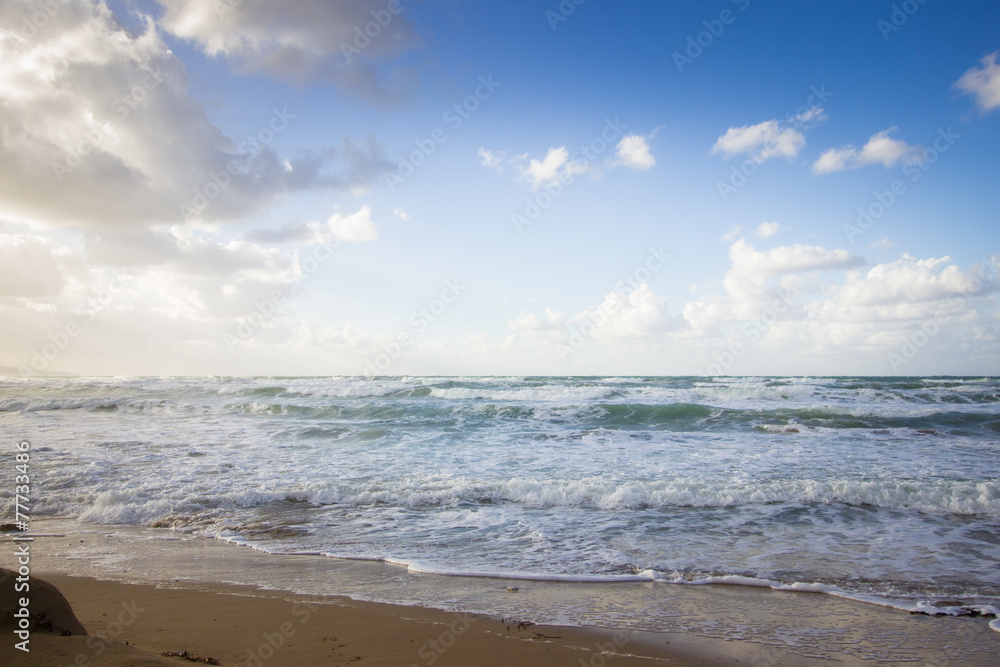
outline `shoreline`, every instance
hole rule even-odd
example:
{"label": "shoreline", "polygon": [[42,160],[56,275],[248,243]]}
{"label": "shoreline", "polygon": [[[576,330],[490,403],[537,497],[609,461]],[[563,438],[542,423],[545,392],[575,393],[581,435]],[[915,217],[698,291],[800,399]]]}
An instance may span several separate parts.
{"label": "shoreline", "polygon": [[[485,642],[507,656],[513,644],[492,644],[493,639],[521,637],[538,651],[544,639],[545,652],[568,650],[560,656],[589,655],[583,665],[603,654],[607,664],[688,664],[747,665],[825,664],[832,660],[850,664],[989,664],[1000,637],[983,618],[940,618],[918,615],[821,594],[718,584],[707,586],[643,583],[600,584],[496,580],[409,573],[406,568],[379,562],[353,562],[325,557],[271,554],[216,539],[128,526],[101,526],[45,517],[37,521],[32,560],[32,575],[51,581],[64,591],[86,627],[103,619],[86,611],[101,599],[142,595],[152,600],[174,595],[195,612],[212,601],[203,594],[239,600],[236,622],[259,628],[259,616],[275,615],[274,600],[305,599],[351,612],[328,622],[351,627],[352,647],[371,664],[429,665],[418,656],[410,662],[373,662],[379,642],[365,634],[369,626],[402,623],[392,636],[402,632],[415,641],[427,633],[406,625],[407,619],[422,618],[433,627],[456,622],[456,614],[472,614],[485,622],[475,624],[476,648]],[[188,636],[174,610],[156,613],[179,637]],[[533,653],[502,659],[495,664],[531,663]],[[508,630],[500,618],[539,623]],[[233,644],[222,643],[216,652],[229,651],[226,665],[234,665]],[[12,550],[3,550],[0,566],[13,566]],[[493,664],[468,657],[453,664]],[[138,645],[149,639],[122,635],[124,640]],[[537,664],[581,664],[578,657],[570,662],[545,662]],[[184,646],[168,649],[204,654]],[[211,626],[204,618],[194,627]],[[451,664],[442,657],[433,664]],[[284,664],[274,657],[268,664]]]}
{"label": "shoreline", "polygon": [[99,580],[62,574],[42,574],[35,579],[50,582],[64,594],[89,635],[65,637],[37,630],[31,634],[29,655],[14,651],[9,641],[0,647],[0,658],[5,664],[32,665],[152,665],[189,664],[184,660],[163,653],[183,653],[213,660],[225,666],[278,665],[498,665],[603,664],[628,665],[712,665],[735,664],[723,657],[700,659],[683,647],[659,647],[639,634],[599,629],[537,625],[510,619],[354,600],[342,597],[289,595],[280,592],[217,584],[201,590]]}

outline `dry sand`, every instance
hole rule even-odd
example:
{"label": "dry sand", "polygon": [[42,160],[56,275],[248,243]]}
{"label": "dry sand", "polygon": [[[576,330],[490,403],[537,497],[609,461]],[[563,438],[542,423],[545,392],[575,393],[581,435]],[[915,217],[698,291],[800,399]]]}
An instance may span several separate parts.
{"label": "dry sand", "polygon": [[[278,556],[210,539],[128,527],[92,527],[48,519],[42,523],[51,533],[35,532],[31,561],[31,614],[44,622],[32,632],[29,655],[16,650],[11,614],[17,598],[10,578],[0,582],[0,658],[2,666],[193,665],[182,657],[163,657],[166,651],[211,658],[226,666],[391,665],[414,667],[460,665],[554,665],[606,667],[646,665],[996,665],[1000,634],[989,629],[986,619],[925,617],[819,594],[779,592],[740,586],[614,585],[509,581],[410,574],[402,567],[309,556]],[[498,616],[457,614],[439,609],[356,601],[339,593],[373,591],[382,599],[408,601],[434,599],[451,609],[547,609],[540,618],[562,618],[552,609],[596,609],[595,625],[621,626],[622,619],[657,619],[640,625],[658,632],[614,631],[599,628],[529,625]],[[1,540],[0,566],[17,567],[12,543]],[[338,595],[304,596],[283,590],[335,591]],[[521,586],[519,592],[504,592],[507,585]]]}
{"label": "dry sand", "polygon": [[[360,602],[344,598],[309,598],[227,587],[218,591],[165,590],[148,585],[126,584],[52,574],[47,578],[72,601],[72,611],[55,589],[46,589],[44,582],[32,576],[32,613],[35,622],[42,612],[58,626],[78,628],[77,617],[89,634],[65,636],[56,631],[36,629],[31,635],[28,654],[16,650],[9,638],[0,647],[0,663],[7,665],[69,666],[132,665],[200,665],[182,657],[163,657],[165,651],[212,659],[223,665],[403,665],[647,665],[714,664],[671,654],[667,644],[661,648],[629,640],[627,633],[519,624],[515,621],[419,608]],[[10,578],[2,583],[4,609],[11,608]],[[3,635],[12,636],[9,614],[3,619]]]}

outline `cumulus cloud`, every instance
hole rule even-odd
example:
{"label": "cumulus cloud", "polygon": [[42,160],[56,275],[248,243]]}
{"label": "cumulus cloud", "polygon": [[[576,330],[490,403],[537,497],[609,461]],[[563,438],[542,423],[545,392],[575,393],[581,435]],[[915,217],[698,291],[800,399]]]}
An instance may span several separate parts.
{"label": "cumulus cloud", "polygon": [[981,112],[986,112],[1000,107],[1000,64],[996,63],[1000,52],[994,52],[983,57],[980,62],[982,66],[971,68],[955,83],[955,87],[965,93],[974,96]]}
{"label": "cumulus cloud", "polygon": [[328,2],[324,0],[303,0],[293,3],[277,3],[270,0],[156,0],[165,10],[160,21],[165,30],[180,38],[194,42],[208,55],[224,59],[241,73],[261,73],[290,82],[318,81],[333,83],[374,100],[394,104],[410,96],[418,87],[418,78],[413,68],[396,68],[383,73],[377,63],[416,46],[419,39],[403,12],[394,14],[388,11],[385,0],[353,0],[349,2]]}
{"label": "cumulus cloud", "polygon": [[572,319],[578,323],[590,322],[595,324],[594,337],[609,343],[623,339],[637,339],[657,335],[678,327],[677,320],[669,315],[666,301],[645,283],[641,284],[629,292],[614,291],[607,294],[601,304],[585,310]]}
{"label": "cumulus cloud", "polygon": [[[959,346],[975,343],[983,352],[997,345],[996,327],[990,327],[983,307],[997,288],[994,278],[996,258],[991,259],[993,269],[963,271],[947,257],[920,259],[904,254],[899,260],[875,266],[866,272],[850,271],[844,284],[831,291],[829,297],[809,304],[807,320],[796,330],[786,330],[784,344],[820,349],[825,346],[859,350],[877,350],[895,352],[916,332],[933,325],[935,331],[948,329],[948,335],[939,337],[938,343],[954,338],[953,344]],[[899,370],[899,358],[892,365],[894,372]]]}
{"label": "cumulus cloud", "polygon": [[721,153],[726,159],[736,155],[747,154],[759,164],[773,157],[795,158],[806,142],[804,135],[793,127],[785,127],[777,120],[770,120],[754,125],[729,128],[726,133],[718,138],[711,150],[711,154]]}
{"label": "cumulus cloud", "polygon": [[628,134],[621,139],[616,148],[616,159],[614,164],[638,170],[646,170],[652,168],[655,164],[655,158],[650,154],[649,141],[655,134],[645,135]]}
{"label": "cumulus cloud", "polygon": [[[557,148],[550,148],[543,159],[530,158],[526,155],[520,155],[506,160],[519,165],[520,173],[519,179],[530,183],[533,189],[559,182],[566,182],[576,175],[588,173],[597,178],[602,172],[598,165],[585,158],[573,159],[565,145]],[[616,145],[614,158],[605,162],[607,168],[626,167],[636,170],[646,170],[652,168],[656,162],[650,151],[649,140],[657,133],[655,131],[647,135],[627,134]],[[502,164],[505,155],[504,151],[490,151],[480,148],[478,152],[482,165],[502,171]]]}
{"label": "cumulus cloud", "polygon": [[761,238],[769,238],[775,235],[779,231],[780,225],[776,222],[763,222],[756,228],[756,235]]}
{"label": "cumulus cloud", "polygon": [[[861,270],[861,259],[840,250],[798,245],[761,252],[742,239],[730,247],[730,267],[723,281],[724,293],[706,295],[687,303],[682,311],[698,341],[714,340],[717,354],[706,362],[711,367],[721,365],[719,350],[742,350],[729,356],[723,372],[737,355],[747,354],[748,358],[776,358],[780,353],[797,368],[813,359],[825,359],[827,363],[850,363],[861,372],[900,371],[901,359],[889,360],[918,331],[942,331],[935,343],[955,351],[974,344],[983,354],[995,354],[1000,347],[995,312],[990,313],[997,288],[998,256],[965,271],[947,257],[920,259],[904,253],[898,260]],[[941,355],[928,355],[926,362],[940,361]],[[754,348],[769,350],[765,353],[747,353]]]}
{"label": "cumulus cloud", "polygon": [[79,273],[79,262],[72,249],[38,234],[28,233],[0,233],[0,297],[22,297],[29,300],[49,298],[60,294],[71,275]]}
{"label": "cumulus cloud", "polygon": [[[340,212],[332,214],[325,223],[316,222],[294,223],[275,228],[268,228],[253,230],[245,235],[246,240],[261,243],[316,245],[328,246],[339,242],[354,243],[376,240],[378,236],[376,228],[371,218],[371,207],[365,205],[355,213],[346,216]],[[394,214],[398,219],[409,219],[403,210],[397,207]]]}
{"label": "cumulus cloud", "polygon": [[136,228],[91,231],[83,234],[84,247],[89,264],[125,270],[154,269],[180,276],[223,278],[232,281],[247,279],[271,283],[289,282],[297,277],[299,271],[293,257],[276,249],[247,240],[238,239],[223,241],[202,236],[183,226],[150,229]]}
{"label": "cumulus cloud", "polygon": [[588,341],[609,346],[637,343],[656,343],[665,335],[686,327],[680,316],[670,316],[666,301],[644,282],[629,290],[610,292],[597,304],[571,315],[547,307],[543,315],[527,311],[522,312],[508,322],[508,328],[515,332],[518,338],[507,342],[508,349],[540,347],[548,347],[552,351],[570,349],[580,349],[582,335]]}
{"label": "cumulus cloud", "polygon": [[952,262],[950,257],[919,259],[905,253],[898,261],[877,265],[864,274],[858,273],[851,274],[843,287],[838,292],[834,302],[842,306],[869,306],[942,301],[954,297],[980,295],[992,290],[991,284],[980,279],[972,272],[962,270]]}
{"label": "cumulus cloud", "polygon": [[[173,351],[182,352],[185,359],[199,350],[218,350],[218,342],[277,288],[288,296],[307,273],[296,251],[282,251],[244,240],[219,240],[193,231],[189,225],[156,228],[128,227],[71,234],[54,230],[38,233],[17,230],[0,234],[0,307],[8,324],[0,328],[5,362],[13,366],[29,363],[51,334],[71,325],[81,332],[67,351],[35,371],[78,370],[86,372],[118,372],[106,364],[122,370],[158,372],[150,359],[168,359]],[[86,366],[86,359],[98,358],[97,366]]]}
{"label": "cumulus cloud", "polygon": [[822,107],[811,107],[793,116],[789,115],[783,120],[774,119],[751,125],[729,128],[726,133],[718,138],[709,154],[721,154],[726,158],[744,154],[759,164],[773,157],[795,158],[806,143],[805,137],[802,131],[810,129],[828,118]]}
{"label": "cumulus cloud", "polygon": [[772,276],[798,272],[824,270],[853,267],[863,263],[863,258],[851,255],[848,251],[841,249],[829,250],[820,246],[813,246],[798,244],[773,248],[766,251],[756,251],[748,241],[740,239],[731,246],[729,254],[733,270],[742,276]]}
{"label": "cumulus cloud", "polygon": [[543,160],[531,159],[527,167],[524,167],[520,178],[529,182],[534,190],[544,185],[551,185],[588,171],[589,166],[586,160],[570,160],[569,153],[565,146],[557,148],[550,148]]}
{"label": "cumulus cloud", "polygon": [[351,243],[370,241],[377,239],[377,232],[371,217],[371,208],[366,204],[357,212],[347,216],[337,213],[331,216],[326,222],[325,229],[317,227],[318,232],[316,238],[321,242],[327,239]]}
{"label": "cumulus cloud", "polygon": [[859,168],[871,164],[881,163],[885,168],[891,168],[903,160],[916,159],[922,151],[922,147],[908,145],[903,141],[891,138],[889,134],[898,128],[893,127],[874,134],[860,150],[851,145],[829,149],[821,154],[820,158],[812,166],[813,173],[824,174],[842,170]]}
{"label": "cumulus cloud", "polygon": [[778,300],[788,300],[786,285],[776,284],[771,279],[782,279],[794,274],[858,267],[864,260],[841,249],[830,250],[822,247],[797,244],[777,247],[764,251],[759,251],[741,237],[729,247],[730,268],[723,278],[724,294],[703,296],[686,304],[683,311],[684,316],[695,330],[711,329],[725,323],[751,319]]}
{"label": "cumulus cloud", "polygon": [[150,19],[139,33],[125,30],[106,6],[82,0],[69,0],[32,39],[17,39],[18,21],[32,5],[24,0],[15,0],[0,15],[0,26],[10,31],[0,45],[0,123],[6,130],[0,149],[0,214],[12,220],[58,226],[104,227],[133,224],[171,224],[194,218],[213,223],[234,220],[258,211],[287,191],[332,187],[357,190],[374,180],[387,162],[373,137],[361,146],[346,138],[339,149],[305,150],[283,160],[266,143],[295,119],[287,109],[266,110],[261,117],[260,143],[234,141],[210,121],[201,105],[188,96],[184,67],[165,44]]}

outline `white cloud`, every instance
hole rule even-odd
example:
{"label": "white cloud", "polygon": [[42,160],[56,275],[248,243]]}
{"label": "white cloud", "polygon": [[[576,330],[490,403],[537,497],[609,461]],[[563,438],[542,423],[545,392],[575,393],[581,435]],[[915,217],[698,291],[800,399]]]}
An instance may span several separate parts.
{"label": "white cloud", "polygon": [[807,141],[802,133],[790,127],[782,128],[782,123],[777,120],[770,120],[754,125],[729,128],[725,134],[719,137],[713,146],[711,154],[721,153],[724,157],[729,158],[739,154],[749,154],[751,158],[760,163],[772,157],[795,158]]}
{"label": "white cloud", "polygon": [[875,266],[867,272],[849,271],[845,283],[831,292],[829,297],[809,305],[807,319],[797,331],[789,331],[785,344],[820,350],[825,346],[862,351],[898,352],[902,344],[930,322],[936,330],[947,330],[948,334],[939,336],[935,342],[955,350],[974,344],[984,353],[997,346],[996,328],[982,323],[986,316],[985,301],[998,288],[989,275],[980,276],[976,271],[963,271],[946,257],[920,260],[904,253],[900,260]]}
{"label": "white cloud", "polygon": [[[685,305],[683,312],[695,335],[683,341],[714,341],[715,357],[704,357],[705,367],[720,365],[720,351],[740,349],[736,356],[746,355],[733,370],[744,373],[748,364],[764,361],[766,372],[772,372],[777,358],[787,359],[790,368],[802,368],[818,361],[826,373],[872,373],[901,371],[887,356],[928,326],[941,333],[934,341],[942,350],[924,355],[918,364],[906,367],[906,372],[924,372],[920,367],[942,369],[942,359],[961,359],[973,345],[982,356],[996,359],[1000,348],[992,299],[997,289],[995,268],[979,266],[964,272],[947,257],[920,259],[904,254],[898,261],[877,265],[865,271],[857,269],[860,260],[841,251],[812,246],[792,246],[760,253],[742,239],[730,248],[731,267],[723,281],[725,293],[700,297]],[[998,257],[987,260],[996,266]]]}
{"label": "white cloud", "polygon": [[974,67],[965,72],[961,78],[955,83],[955,87],[967,94],[973,95],[976,99],[977,105],[983,113],[1000,107],[1000,64],[996,63],[1000,52],[994,52],[985,56],[981,60],[982,67]]}
{"label": "white cloud", "polygon": [[889,249],[898,245],[894,243],[886,236],[872,243],[868,246],[870,249],[885,250]]}
{"label": "white cloud", "polygon": [[649,141],[655,134],[655,132],[646,136],[631,134],[624,136],[617,145],[615,165],[619,165],[639,170],[646,170],[652,168],[655,164],[655,158],[650,154]]}
{"label": "white cloud", "polygon": [[819,122],[827,119],[827,115],[824,113],[824,109],[820,107],[812,107],[795,116],[795,124],[800,126],[804,125],[809,126],[815,121]]}
{"label": "white cloud", "polygon": [[25,304],[37,299],[48,299],[61,293],[70,278],[81,271],[81,266],[72,249],[38,234],[16,234],[0,233],[0,297],[17,297],[26,299]]}
{"label": "white cloud", "polygon": [[410,215],[404,210],[400,207],[395,207],[393,210],[393,215],[397,218],[405,222],[410,220]]}
{"label": "white cloud", "polygon": [[813,164],[812,169],[815,174],[824,174],[842,170],[859,168],[871,164],[880,163],[886,168],[891,168],[901,161],[908,159],[916,159],[923,147],[907,145],[904,141],[894,139],[888,136],[897,128],[893,127],[874,134],[860,150],[850,145],[840,148],[829,149],[821,154],[820,158]]}
{"label": "white cloud", "polygon": [[[374,64],[417,45],[418,39],[404,12],[396,14],[387,13],[385,0],[353,0],[349,2],[330,2],[323,0],[302,0],[292,3],[278,3],[271,0],[242,0],[236,2],[193,0],[156,0],[165,10],[160,21],[163,28],[178,37],[195,42],[210,56],[224,58],[240,72],[264,73],[279,79],[298,83],[309,80],[330,82],[374,100],[393,104],[413,93],[419,84],[414,68],[397,68],[384,73]],[[374,19],[373,12],[381,12],[390,19],[367,43],[357,38],[356,27],[363,32]]]}
{"label": "white cloud", "polygon": [[[71,233],[51,230],[41,233],[13,231],[11,224],[0,236],[0,307],[7,322],[0,327],[2,364],[25,365],[54,332],[62,331],[71,323],[82,333],[45,370],[87,372],[155,372],[156,363],[166,364],[161,372],[175,372],[182,363],[192,373],[202,373],[197,363],[227,363],[218,353],[222,338],[278,288],[287,296],[306,273],[296,252],[284,252],[245,241],[211,239],[183,225],[152,229],[137,227]],[[200,349],[215,350],[214,356],[197,356]]]}
{"label": "white cloud", "polygon": [[358,212],[347,216],[337,213],[333,214],[323,227],[314,222],[310,224],[316,233],[314,238],[316,243],[325,243],[332,240],[353,243],[377,240],[377,231],[371,218],[371,207],[365,204]]}
{"label": "white cloud", "polygon": [[773,276],[799,272],[847,268],[860,265],[864,261],[842,249],[829,250],[820,246],[811,246],[799,244],[775,247],[766,251],[756,251],[750,243],[742,239],[731,245],[729,254],[732,264],[733,270],[742,276]]}
{"label": "white cloud", "polygon": [[83,251],[90,266],[108,267],[126,272],[139,272],[149,270],[172,275],[185,280],[238,282],[247,281],[275,284],[291,282],[301,276],[301,270],[293,255],[249,241],[238,239],[224,241],[208,238],[192,232],[189,227],[176,226],[169,228],[144,229],[134,228],[88,232],[83,235]]}
{"label": "white cloud", "polygon": [[507,340],[507,348],[527,350],[548,348],[553,355],[557,346],[573,345],[578,349],[580,332],[585,332],[585,342],[607,347],[619,347],[623,344],[652,343],[662,340],[663,336],[686,326],[680,317],[670,315],[665,300],[644,282],[628,292],[611,291],[600,303],[569,316],[564,312],[546,308],[543,317],[531,312],[522,312],[507,324],[515,333],[515,339]]}
{"label": "white cloud", "polygon": [[843,287],[837,292],[836,303],[842,306],[868,306],[941,301],[958,296],[970,296],[985,293],[989,288],[989,284],[977,279],[971,272],[965,272],[952,263],[950,257],[919,259],[905,253],[897,262],[877,265],[864,274],[852,273]]}
{"label": "white cloud", "polygon": [[756,235],[761,238],[769,238],[775,235],[779,231],[780,225],[776,222],[763,222],[756,228]]}
{"label": "white cloud", "polygon": [[785,278],[790,275],[826,270],[845,269],[858,266],[864,261],[841,249],[829,250],[820,246],[795,245],[775,247],[766,251],[758,251],[742,237],[730,246],[729,255],[731,265],[722,282],[726,292],[721,295],[707,295],[686,304],[683,311],[684,316],[695,330],[711,329],[726,323],[747,320],[756,317],[778,299],[785,299],[787,290],[792,283],[776,284],[768,279]]}
{"label": "white cloud", "polygon": [[495,168],[498,172],[502,172],[503,168],[502,164],[504,159],[505,151],[501,150],[497,151],[490,151],[482,147],[477,150],[477,154],[481,159],[482,166],[490,168]]}
{"label": "white cloud", "polygon": [[578,174],[585,173],[588,169],[588,163],[584,160],[570,161],[568,150],[564,147],[550,148],[543,160],[531,159],[527,167],[523,169],[521,179],[528,180],[531,184],[532,188],[536,189],[544,185],[551,185],[561,181],[565,181]]}
{"label": "white cloud", "polygon": [[[188,95],[185,68],[162,39],[150,18],[140,31],[126,31],[106,5],[82,0],[68,0],[32,39],[0,38],[0,126],[4,127],[4,139],[0,147],[0,215],[14,221],[55,226],[109,227],[125,225],[174,224],[185,220],[189,205],[194,217],[208,223],[231,221],[260,211],[289,191],[338,187],[358,190],[377,178],[386,162],[373,138],[363,148],[346,139],[340,149],[305,150],[284,161],[266,144],[260,151],[233,140],[212,123],[203,107]],[[36,7],[26,0],[11,0],[0,14],[0,30],[17,36],[25,13]],[[262,114],[260,127],[271,132],[295,122],[293,113],[278,109]],[[335,158],[344,164],[340,173],[330,172]]]}
{"label": "white cloud", "polygon": [[742,225],[737,224],[732,227],[721,237],[720,236],[720,240],[728,243],[733,241],[739,237],[742,232]]}
{"label": "white cloud", "polygon": [[663,333],[678,327],[677,318],[671,318],[665,300],[657,294],[645,283],[641,283],[638,287],[627,293],[614,291],[606,295],[602,303],[581,313],[572,319],[578,323],[590,322],[596,324],[593,334],[595,339],[610,343],[623,339],[639,339]]}
{"label": "white cloud", "polygon": [[[992,306],[996,285],[973,270],[962,270],[947,257],[924,259],[904,255],[896,261],[860,269],[860,259],[840,250],[811,245],[789,245],[760,252],[742,238],[729,247],[730,266],[722,281],[723,293],[693,299],[683,308],[684,318],[671,314],[663,297],[644,284],[627,292],[611,292],[592,305],[567,314],[553,309],[521,313],[508,321],[505,339],[478,332],[464,340],[441,338],[438,328],[410,349],[394,369],[399,372],[565,372],[570,367],[593,373],[701,373],[731,341],[743,342],[747,350],[732,372],[750,372],[751,359],[763,360],[759,372],[766,372],[779,357],[801,372],[891,372],[885,357],[931,317],[944,322],[934,344],[944,350],[975,349],[979,363],[989,363],[998,346]],[[72,346],[48,370],[125,373],[296,372],[358,373],[365,359],[380,351],[394,335],[368,332],[344,322],[317,324],[296,315],[295,287],[304,276],[301,248],[282,251],[247,241],[210,238],[190,227],[35,233],[10,224],[0,234],[0,336],[0,364],[20,365],[69,320],[87,324]],[[287,296],[235,355],[230,355],[221,339],[277,288]],[[318,224],[319,232],[358,240],[374,233],[365,207],[351,215],[334,216],[334,225]],[[556,344],[569,344],[572,331],[587,332],[580,353],[567,362],[556,353]],[[115,276],[121,287],[93,319],[87,315]],[[916,364],[944,357],[927,351]],[[746,327],[755,318],[767,319],[762,328]],[[924,372],[914,365],[905,371]]]}
{"label": "white cloud", "polygon": [[554,310],[550,308],[546,308],[544,317],[539,317],[537,314],[525,311],[518,314],[515,319],[508,322],[508,327],[513,330],[527,332],[548,332],[561,330],[565,326],[566,318],[564,313]]}
{"label": "white cloud", "polygon": [[[483,166],[496,169],[502,173],[502,163],[516,164],[520,172],[518,179],[529,182],[534,190],[545,185],[551,186],[558,182],[567,183],[576,175],[587,174],[594,178],[600,178],[602,174],[601,166],[594,160],[585,157],[573,159],[565,145],[550,149],[542,159],[528,158],[528,154],[517,155],[507,158],[504,150],[491,151],[481,147],[477,152]],[[608,168],[626,167],[637,170],[646,170],[652,168],[656,162],[650,151],[649,142],[658,132],[659,128],[646,135],[628,134],[621,139],[616,146],[614,158],[606,160],[603,164]]]}

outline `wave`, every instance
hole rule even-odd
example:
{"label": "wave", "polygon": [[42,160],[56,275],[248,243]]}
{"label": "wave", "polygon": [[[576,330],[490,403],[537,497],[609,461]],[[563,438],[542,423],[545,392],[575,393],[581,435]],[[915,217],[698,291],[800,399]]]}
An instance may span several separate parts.
{"label": "wave", "polygon": [[1000,400],[1000,383],[996,379],[976,378],[656,378],[483,377],[479,378],[405,377],[366,378],[348,377],[312,378],[140,378],[8,379],[0,381],[8,396],[0,400],[0,412],[39,411],[66,409],[150,409],[160,404],[319,404],[360,402],[399,401],[417,410],[429,405],[462,405],[488,403],[526,406],[593,406],[599,404],[667,406],[682,404],[745,412],[767,412],[778,409],[803,411],[804,417],[822,419],[825,411],[855,417],[916,417],[945,412],[994,412]]}
{"label": "wave", "polygon": [[64,410],[83,410],[106,411],[117,410],[122,403],[121,399],[105,398],[82,398],[78,399],[54,398],[36,398],[32,399],[0,399],[0,412],[26,412]]}
{"label": "wave", "polygon": [[916,511],[935,515],[1000,517],[1000,483],[921,481],[892,483],[854,480],[830,481],[801,480],[783,481],[710,481],[683,478],[665,481],[615,483],[597,478],[577,480],[545,480],[521,478],[492,482],[432,480],[358,484],[318,484],[285,490],[269,489],[150,498],[150,492],[104,491],[51,502],[48,508],[38,508],[38,513],[64,513],[89,523],[149,525],[171,516],[201,517],[218,510],[261,507],[277,503],[305,503],[314,506],[370,507],[375,506],[417,509],[508,504],[530,509],[553,508],[578,508],[602,511],[639,511],[681,508],[727,508],[769,504],[842,505],[853,507]]}
{"label": "wave", "polygon": [[508,388],[476,387],[457,387],[445,388],[431,387],[430,397],[453,400],[485,400],[498,401],[578,403],[582,401],[592,401],[610,398],[622,394],[618,389],[610,387],[548,385],[539,387],[518,389]]}

